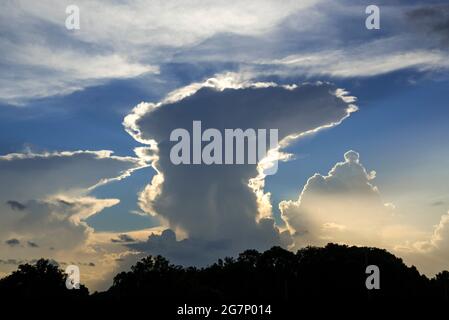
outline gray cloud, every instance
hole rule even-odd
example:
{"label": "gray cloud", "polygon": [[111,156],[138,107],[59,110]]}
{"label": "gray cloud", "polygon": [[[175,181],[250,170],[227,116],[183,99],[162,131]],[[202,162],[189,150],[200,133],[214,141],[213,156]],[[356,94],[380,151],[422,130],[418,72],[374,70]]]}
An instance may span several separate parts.
{"label": "gray cloud", "polygon": [[[147,1],[123,1],[119,4],[112,2],[79,0],[77,4],[81,10],[81,29],[74,32],[65,29],[63,19],[66,6],[72,2],[47,0],[32,3],[7,2],[0,13],[1,45],[4,54],[0,57],[0,101],[15,104],[25,103],[30,99],[70,93],[91,86],[103,84],[111,79],[120,79],[149,75],[157,79],[160,67],[173,62],[228,64],[253,75],[274,74],[279,75],[349,77],[372,76],[406,68],[429,70],[447,68],[447,53],[443,50],[434,51],[436,44],[427,38],[434,38],[447,45],[447,11],[445,6],[410,9],[409,3],[402,1],[377,3],[382,7],[381,30],[372,33],[364,28],[365,8],[370,4],[352,0],[336,2],[318,0],[296,1],[247,1],[231,4],[227,1],[171,1],[169,6],[163,2]],[[413,27],[424,32],[410,32],[409,28]]]}
{"label": "gray cloud", "polygon": [[93,187],[100,182],[103,183],[128,176],[134,170],[140,168],[144,165],[140,159],[129,157],[114,156],[112,151],[103,150],[99,151],[86,151],[58,152],[38,154],[34,153],[0,155],[0,179],[11,183],[0,185],[0,198],[6,202],[13,198],[17,203],[33,199],[39,199],[55,193],[62,193],[78,189],[87,189]]}
{"label": "gray cloud", "polygon": [[431,206],[441,206],[445,205],[445,202],[443,201],[435,201],[431,203]]}
{"label": "gray cloud", "polygon": [[18,239],[12,238],[13,239],[9,239],[5,241],[6,244],[12,247],[20,245],[20,241]]}
{"label": "gray cloud", "polygon": [[17,210],[21,211],[26,209],[26,206],[21,203],[17,201],[11,200],[7,201],[6,203],[12,208],[10,209]]}
{"label": "gray cloud", "polygon": [[[13,238],[20,239],[20,244],[14,247],[6,245],[2,246],[0,256],[13,258],[17,261],[24,261],[31,256],[53,258],[68,261],[84,261],[83,279],[90,284],[100,279],[114,267],[113,258],[108,256],[124,250],[122,246],[113,246],[105,239],[104,243],[98,240],[93,228],[86,223],[87,219],[107,208],[118,204],[120,199],[99,199],[91,196],[91,192],[100,186],[126,178],[135,171],[147,165],[141,158],[116,156],[110,151],[102,150],[98,151],[72,151],[50,152],[38,154],[33,152],[11,154],[0,156],[0,181],[9,181],[0,185],[0,241],[4,242]],[[10,262],[0,268],[1,273],[11,272]],[[14,201],[21,204],[26,210],[17,210],[17,204],[7,201]],[[20,250],[15,249],[20,245]]]}
{"label": "gray cloud", "polygon": [[[381,29],[374,31],[367,30],[364,25],[365,9],[370,3],[360,3],[360,1],[336,1],[332,2],[319,2],[305,10],[296,10],[278,24],[265,32],[263,37],[255,35],[250,36],[229,32],[217,34],[194,46],[181,50],[173,57],[173,61],[188,62],[209,61],[238,64],[238,70],[251,74],[255,77],[276,75],[283,77],[312,77],[351,78],[376,76],[400,70],[411,69],[420,72],[437,72],[448,68],[448,53],[444,44],[446,36],[447,13],[440,14],[434,19],[411,19],[410,14],[414,12],[406,1],[386,2],[377,3],[381,9]],[[430,12],[447,9],[435,6]]]}
{"label": "gray cloud", "polygon": [[65,29],[65,8],[73,2],[44,0],[32,3],[19,1],[4,3],[0,18],[2,56],[0,58],[0,99],[12,103],[21,103],[31,98],[38,98],[58,94],[66,94],[113,79],[136,77],[145,74],[157,74],[159,70],[158,65],[183,47],[188,47],[217,33],[229,31],[242,34],[258,34],[270,28],[295,10],[308,6],[317,0],[298,1],[288,0],[281,3],[271,0],[241,2],[238,6],[227,1],[173,1],[169,4],[152,1],[124,1],[120,3],[112,2],[79,0],[76,4],[80,9],[81,29],[73,31]]}
{"label": "gray cloud", "polygon": [[409,21],[417,32],[428,38],[435,38],[441,46],[446,47],[449,45],[449,5],[433,5],[416,8],[407,12],[407,16]]}
{"label": "gray cloud", "polygon": [[[39,260],[37,259],[0,259],[0,264],[7,265],[15,265],[15,266],[23,264],[34,264]],[[95,267],[95,263],[91,262],[72,262],[69,264],[74,264],[80,266],[82,266]],[[49,259],[50,264],[57,266],[64,266],[68,265],[68,263],[63,261],[57,261],[53,259]]]}
{"label": "gray cloud", "polygon": [[425,273],[431,277],[442,270],[449,270],[449,213],[446,214],[442,215],[438,223],[434,227],[432,232],[425,239],[411,243],[407,241],[407,242],[396,247],[397,252],[410,264],[416,265]]}
{"label": "gray cloud", "polygon": [[34,239],[28,242],[27,248],[38,249],[43,252],[50,247],[57,248],[61,250],[78,246],[83,244],[92,232],[91,228],[84,222],[88,217],[99,212],[103,209],[119,203],[119,199],[98,199],[88,196],[90,191],[99,185],[126,177],[134,170],[146,165],[138,158],[114,156],[111,151],[76,151],[68,152],[11,154],[0,156],[0,181],[9,181],[9,184],[0,184],[0,239],[4,241],[9,238]]}
{"label": "gray cloud", "polygon": [[[292,137],[337,124],[357,109],[350,103],[354,100],[332,85],[324,83],[283,86],[271,84],[240,82],[231,76],[222,78],[210,79],[202,84],[195,84],[177,91],[159,104],[141,104],[125,120],[126,129],[139,141],[150,144],[157,141],[157,150],[152,154],[158,159],[153,164],[159,173],[140,195],[140,207],[148,213],[156,215],[182,238],[188,238],[177,242],[172,232],[150,237],[147,242],[132,245],[133,249],[164,252],[170,257],[191,256],[194,261],[208,261],[211,257],[204,257],[204,251],[210,251],[217,257],[220,253],[228,255],[249,248],[263,249],[273,245],[288,245],[288,239],[275,224],[269,205],[269,195],[263,196],[263,177],[259,176],[256,165],[177,165],[173,165],[168,157],[173,143],[168,140],[172,130],[178,128],[192,128],[192,120],[200,120],[205,128],[216,128],[221,131],[227,128],[279,129],[279,139],[288,144]],[[253,181],[253,188],[248,185],[250,180],[256,177],[260,178]],[[216,249],[210,250],[210,245]]]}
{"label": "gray cloud", "polygon": [[136,240],[130,236],[126,234],[121,234],[116,238],[111,239],[111,242],[116,243],[120,243],[133,242]]}
{"label": "gray cloud", "polygon": [[27,241],[27,245],[32,248],[38,248],[39,246],[39,245],[32,241]]}
{"label": "gray cloud", "polygon": [[85,197],[71,199],[73,205],[68,207],[56,200],[31,200],[26,203],[28,210],[23,214],[10,220],[9,230],[24,237],[34,238],[36,242],[28,242],[29,248],[37,248],[36,241],[43,247],[53,246],[65,250],[83,245],[93,231],[85,222],[87,218],[99,212],[105,208],[117,204],[119,200],[111,199],[99,199]]}
{"label": "gray cloud", "polygon": [[[206,265],[214,262],[217,257],[233,253],[232,248],[232,241],[226,239],[206,241],[199,239],[190,238],[177,241],[175,233],[171,230],[167,229],[160,235],[150,235],[147,241],[126,245],[128,247],[144,254],[149,253],[153,255],[161,255],[170,259],[174,263],[184,265]],[[138,258],[139,256],[133,258]]]}

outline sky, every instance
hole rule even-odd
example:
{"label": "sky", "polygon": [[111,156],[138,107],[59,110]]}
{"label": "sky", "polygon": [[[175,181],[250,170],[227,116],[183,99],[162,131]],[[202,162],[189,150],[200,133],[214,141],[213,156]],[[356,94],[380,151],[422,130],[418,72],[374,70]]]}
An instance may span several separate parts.
{"label": "sky", "polygon": [[[449,148],[446,140],[449,135],[449,5],[443,1],[327,1],[323,0],[230,2],[226,1],[78,1],[6,1],[0,14],[0,258],[0,277],[14,270],[18,264],[45,257],[62,265],[75,264],[81,267],[81,280],[92,290],[105,290],[112,282],[112,277],[148,254],[162,254],[175,263],[201,266],[250,248],[262,250],[278,245],[294,250],[309,245],[324,245],[329,242],[381,247],[387,249],[429,276],[449,267]],[[169,155],[173,145],[169,134],[177,128],[192,129],[192,122],[200,120],[206,128],[278,129],[281,145],[269,158],[278,163],[277,173],[265,176],[258,165],[174,165]],[[79,9],[79,30],[66,28],[66,7],[75,4]],[[366,28],[366,8],[374,3],[379,9],[379,29]]]}

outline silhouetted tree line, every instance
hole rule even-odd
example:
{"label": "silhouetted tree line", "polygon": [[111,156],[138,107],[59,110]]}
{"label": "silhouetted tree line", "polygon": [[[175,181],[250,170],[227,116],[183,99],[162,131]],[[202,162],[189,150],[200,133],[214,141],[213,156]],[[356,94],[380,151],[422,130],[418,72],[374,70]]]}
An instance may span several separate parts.
{"label": "silhouetted tree line", "polygon": [[48,260],[40,259],[34,265],[26,264],[19,265],[17,270],[11,274],[0,280],[0,300],[27,300],[60,299],[73,300],[86,299],[89,295],[88,289],[82,284],[78,290],[68,290],[65,283],[67,275],[56,265]]}
{"label": "silhouetted tree line", "polygon": [[[185,303],[193,302],[210,303],[272,303],[276,301],[295,303],[300,303],[317,299],[321,301],[384,301],[411,300],[440,302],[444,304],[448,302],[449,272],[443,271],[431,279],[419,273],[415,267],[408,267],[399,259],[385,250],[365,247],[350,247],[343,245],[329,244],[323,248],[309,247],[300,250],[295,253],[276,247],[261,253],[255,250],[247,250],[235,258],[220,259],[214,264],[204,268],[184,267],[171,264],[163,256],[149,256],[136,263],[129,272],[122,272],[116,275],[110,288],[106,291],[89,295],[87,288],[83,286],[78,290],[67,290],[65,286],[66,275],[57,266],[53,265],[47,260],[40,260],[34,265],[25,264],[19,266],[17,271],[0,280],[0,299],[44,299],[53,298],[91,303],[133,302],[144,299],[148,304],[166,301]],[[380,290],[367,290],[365,283],[368,276],[365,272],[368,265],[377,265],[380,269]]]}

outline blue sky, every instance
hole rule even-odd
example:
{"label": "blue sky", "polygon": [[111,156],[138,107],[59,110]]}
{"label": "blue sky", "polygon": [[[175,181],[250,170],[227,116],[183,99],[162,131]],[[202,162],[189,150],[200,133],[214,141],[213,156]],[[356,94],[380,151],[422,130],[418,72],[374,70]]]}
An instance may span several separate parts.
{"label": "blue sky", "polygon": [[[219,255],[234,254],[244,246],[263,248],[275,244],[293,248],[330,241],[385,247],[429,273],[448,267],[449,225],[448,117],[449,6],[442,1],[380,1],[380,30],[365,29],[367,1],[248,1],[243,3],[170,1],[165,4],[148,1],[109,3],[80,1],[80,30],[67,30],[65,25],[67,1],[30,3],[26,1],[8,2],[0,15],[0,44],[3,53],[0,62],[0,177],[2,181],[0,203],[0,259],[30,259],[41,255],[63,260],[95,261],[100,267],[87,271],[87,279],[99,288],[109,281],[108,274],[125,268],[140,255],[160,253],[181,264],[207,264]],[[196,116],[212,123],[271,123],[265,111],[271,114],[280,131],[298,134],[314,128],[318,132],[299,138],[284,148],[294,159],[280,163],[278,173],[263,178],[265,185],[254,192],[238,181],[256,172],[254,167],[234,171],[217,167],[206,169],[172,168],[164,157],[165,139],[161,139],[158,151],[150,150],[152,138]],[[335,89],[340,87],[356,98],[357,112],[342,112],[352,104],[340,96],[333,100]],[[298,105],[292,106],[282,90],[291,83],[299,86],[290,91]],[[132,243],[110,242],[125,232],[133,239]],[[12,248],[5,242],[16,238],[21,245]],[[27,241],[37,242],[40,248],[27,248]],[[267,100],[258,100],[260,90],[267,92]],[[173,91],[187,95],[168,98]],[[261,195],[271,192],[270,202]],[[0,273],[8,273],[12,267],[4,267]],[[65,240],[58,243],[54,235]],[[297,128],[290,119],[297,119]]]}
{"label": "blue sky", "polygon": [[[333,165],[348,150],[354,149],[362,155],[365,166],[378,172],[376,185],[389,194],[399,188],[403,188],[403,193],[417,192],[421,187],[418,173],[425,172],[436,185],[440,182],[433,199],[416,199],[412,205],[420,208],[424,212],[416,212],[412,218],[418,223],[424,222],[422,216],[439,216],[441,208],[431,207],[434,201],[447,201],[447,188],[444,188],[446,165],[445,159],[449,151],[445,139],[449,133],[447,122],[449,111],[447,96],[448,81],[444,79],[425,79],[417,83],[410,83],[409,79],[417,75],[409,70],[383,76],[355,81],[341,81],[337,82],[357,96],[360,110],[347,121],[335,128],[321,132],[298,143],[290,149],[298,156],[298,160],[283,165],[277,176],[269,177],[268,181],[273,180],[273,193],[282,195],[278,198],[284,198],[286,193],[296,199],[299,190],[315,172],[326,173]],[[399,192],[395,196],[387,197],[388,201],[398,200]]]}
{"label": "blue sky", "polygon": [[[377,185],[383,189],[414,175],[412,170],[417,167],[427,171],[426,163],[432,161],[431,169],[438,180],[439,170],[444,170],[444,162],[434,163],[435,157],[445,158],[448,151],[444,140],[449,134],[447,96],[448,80],[425,76],[412,70],[407,70],[365,79],[328,79],[357,96],[360,110],[340,126],[321,132],[296,143],[289,150],[295,154],[297,159],[288,163],[282,163],[278,174],[268,178],[267,189],[273,192],[273,200],[296,198],[300,189],[315,172],[326,173],[346,151],[353,149],[361,153],[366,167],[379,172]],[[27,149],[34,151],[78,150],[82,149],[93,150],[107,149],[124,156],[134,156],[133,148],[139,146],[123,129],[122,122],[125,115],[140,101],[158,101],[165,93],[150,87],[145,89],[144,83],[149,79],[122,80],[90,88],[62,97],[52,97],[33,102],[20,107],[6,106],[2,107],[1,150],[2,154],[21,152]],[[125,181],[104,186],[93,192],[98,197],[114,196],[122,199],[120,205],[107,209],[100,215],[92,217],[89,222],[98,230],[127,231],[155,225],[152,219],[127,213],[137,209],[137,194],[151,178],[153,170],[149,168],[137,172]],[[206,78],[210,73],[200,72],[193,79],[190,73],[192,66],[177,66],[177,78],[171,86],[167,85],[166,91]],[[431,204],[436,201],[449,201],[445,195],[435,194],[435,200],[429,199],[427,211],[435,211]],[[291,78],[282,80],[286,83],[296,83],[304,80]],[[420,186],[403,185],[409,189]],[[168,75],[173,67],[168,66]],[[417,77],[419,82],[411,82]],[[422,209],[427,204],[421,203]]]}

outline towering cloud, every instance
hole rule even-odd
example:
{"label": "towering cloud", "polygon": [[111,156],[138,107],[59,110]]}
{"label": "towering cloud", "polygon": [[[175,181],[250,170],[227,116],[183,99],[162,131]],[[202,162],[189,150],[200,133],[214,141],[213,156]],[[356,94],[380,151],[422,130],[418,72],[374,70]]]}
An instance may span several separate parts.
{"label": "towering cloud", "polygon": [[[158,173],[140,196],[141,208],[150,214],[158,216],[180,238],[188,238],[183,242],[175,242],[173,233],[162,234],[166,244],[158,246],[155,237],[149,239],[148,247],[151,251],[175,256],[174,247],[191,252],[191,256],[196,257],[205,251],[210,255],[212,250],[203,250],[205,247],[214,248],[213,256],[232,254],[247,248],[263,249],[276,244],[288,244],[289,238],[280,233],[272,217],[268,194],[263,193],[264,177],[256,165],[174,165],[170,160],[170,150],[174,143],[169,140],[171,131],[178,128],[190,129],[194,120],[200,120],[204,128],[215,128],[222,132],[228,128],[278,129],[282,148],[299,136],[338,124],[357,108],[352,103],[355,99],[331,84],[323,83],[284,86],[271,83],[256,83],[241,81],[230,74],[185,87],[172,93],[164,100],[158,103],[140,103],[125,120],[126,129],[139,141],[150,145],[153,164]],[[279,159],[286,158],[279,149],[272,157]],[[171,247],[167,253],[163,251],[167,246]],[[144,246],[137,246],[141,251]]]}

